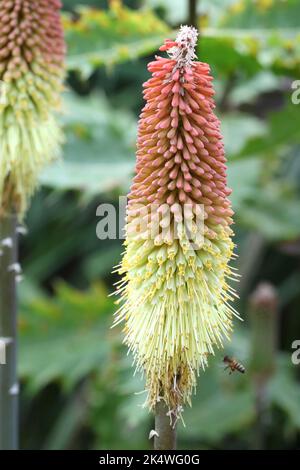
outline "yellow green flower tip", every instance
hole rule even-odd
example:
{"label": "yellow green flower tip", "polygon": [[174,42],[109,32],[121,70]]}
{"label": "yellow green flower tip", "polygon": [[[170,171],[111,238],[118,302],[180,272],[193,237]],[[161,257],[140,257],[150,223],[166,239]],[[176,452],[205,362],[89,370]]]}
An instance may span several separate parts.
{"label": "yellow green flower tip", "polygon": [[0,102],[0,213],[13,210],[22,215],[27,208],[28,200],[37,184],[39,172],[44,165],[59,155],[62,138],[62,133],[55,119],[54,112],[59,109],[64,73],[64,61],[65,47],[59,12],[62,4],[57,0],[2,0],[0,7],[0,79],[2,83]]}
{"label": "yellow green flower tip", "polygon": [[224,339],[231,336],[233,315],[237,315],[230,302],[236,296],[227,281],[234,276],[228,264],[233,255],[232,231],[230,227],[233,213],[228,198],[230,191],[226,185],[226,164],[219,121],[214,114],[213,90],[208,65],[195,60],[194,48],[197,38],[197,30],[184,26],[175,41],[167,40],[161,49],[168,52],[169,58],[157,57],[148,67],[153,76],[144,84],[144,96],[146,103],[139,120],[136,173],[129,197],[127,216],[125,252],[119,271],[123,278],[118,284],[117,293],[122,302],[114,323],[124,322],[125,341],[134,355],[136,368],[144,373],[148,393],[146,403],[152,410],[160,399],[164,400],[171,412],[180,415],[183,405],[190,402],[199,371],[207,366],[208,356],[214,353],[215,348],[222,348]]}

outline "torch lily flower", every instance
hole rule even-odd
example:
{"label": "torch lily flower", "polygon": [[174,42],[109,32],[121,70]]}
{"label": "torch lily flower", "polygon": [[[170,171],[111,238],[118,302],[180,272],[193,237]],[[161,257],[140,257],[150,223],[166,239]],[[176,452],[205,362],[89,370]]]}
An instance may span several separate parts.
{"label": "torch lily flower", "polygon": [[169,58],[158,57],[147,66],[152,76],[144,85],[144,96],[146,103],[139,120],[136,173],[129,197],[127,211],[125,253],[118,271],[124,276],[117,288],[121,304],[114,323],[125,322],[125,341],[134,355],[136,368],[144,372],[148,394],[147,403],[152,410],[160,399],[164,400],[170,411],[179,417],[183,405],[190,402],[199,371],[207,366],[207,357],[222,346],[223,339],[231,336],[233,315],[238,315],[230,304],[235,294],[226,281],[234,275],[228,264],[233,255],[232,231],[230,227],[233,213],[228,196],[231,192],[226,185],[226,162],[220,129],[220,123],[214,113],[212,78],[208,64],[196,61],[195,48],[197,40],[197,30],[191,27],[182,26],[175,42],[167,39],[161,49],[168,52]]}
{"label": "torch lily flower", "polygon": [[22,215],[27,207],[28,199],[36,185],[39,172],[42,166],[58,155],[62,138],[61,131],[52,112],[59,108],[64,72],[63,66],[65,47],[59,13],[61,5],[60,0],[2,0],[0,6],[0,78],[1,82],[0,117],[0,214],[12,210]]}

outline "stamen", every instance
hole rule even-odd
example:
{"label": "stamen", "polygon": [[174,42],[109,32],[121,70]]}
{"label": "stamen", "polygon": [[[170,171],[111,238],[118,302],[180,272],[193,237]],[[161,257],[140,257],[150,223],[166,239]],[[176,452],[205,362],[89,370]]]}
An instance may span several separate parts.
{"label": "stamen", "polygon": [[187,66],[191,66],[193,60],[197,58],[195,51],[195,49],[197,42],[198,32],[196,28],[188,26],[181,26],[181,27],[176,39],[176,45],[172,47],[168,50],[168,54],[172,60],[176,60],[177,64],[179,68]]}

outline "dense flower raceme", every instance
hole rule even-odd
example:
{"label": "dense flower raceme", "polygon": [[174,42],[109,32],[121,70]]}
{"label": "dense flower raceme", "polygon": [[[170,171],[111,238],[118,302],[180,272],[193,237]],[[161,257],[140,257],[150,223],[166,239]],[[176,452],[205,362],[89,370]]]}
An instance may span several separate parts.
{"label": "dense flower raceme", "polygon": [[190,401],[191,394],[196,385],[196,377],[200,369],[207,365],[207,356],[214,353],[214,347],[222,347],[222,340],[229,337],[232,329],[232,316],[237,313],[229,303],[235,294],[226,281],[234,275],[228,264],[233,255],[232,231],[230,227],[233,213],[228,198],[230,191],[226,186],[226,162],[220,130],[220,124],[213,112],[214,107],[212,81],[207,64],[195,61],[194,49],[197,39],[197,31],[193,28],[183,26],[175,42],[168,39],[160,49],[168,51],[169,58],[158,57],[147,66],[152,76],[145,84],[144,97],[146,101],[139,123],[136,175],[130,192],[127,210],[126,239],[126,250],[118,272],[124,275],[117,288],[121,303],[115,322],[125,321],[125,341],[134,354],[137,369],[145,372],[148,395],[148,404],[152,409],[158,400],[163,399],[171,411],[179,415],[183,404]]}
{"label": "dense flower raceme", "polygon": [[3,212],[12,208],[22,214],[26,208],[28,199],[36,185],[39,171],[44,164],[58,155],[62,136],[53,114],[60,104],[59,95],[62,89],[62,81],[64,73],[63,65],[65,48],[59,13],[61,3],[57,0],[0,0],[0,78],[1,82],[0,117],[0,211]]}

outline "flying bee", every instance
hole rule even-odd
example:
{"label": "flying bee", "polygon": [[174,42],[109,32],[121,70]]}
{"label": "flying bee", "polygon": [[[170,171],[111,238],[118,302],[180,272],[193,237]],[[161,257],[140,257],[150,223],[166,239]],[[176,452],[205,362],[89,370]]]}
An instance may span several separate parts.
{"label": "flying bee", "polygon": [[229,367],[230,371],[229,374],[233,373],[236,370],[241,373],[245,373],[245,367],[234,358],[230,357],[226,355],[223,360],[224,363],[227,364],[227,365],[224,370],[228,369]]}

